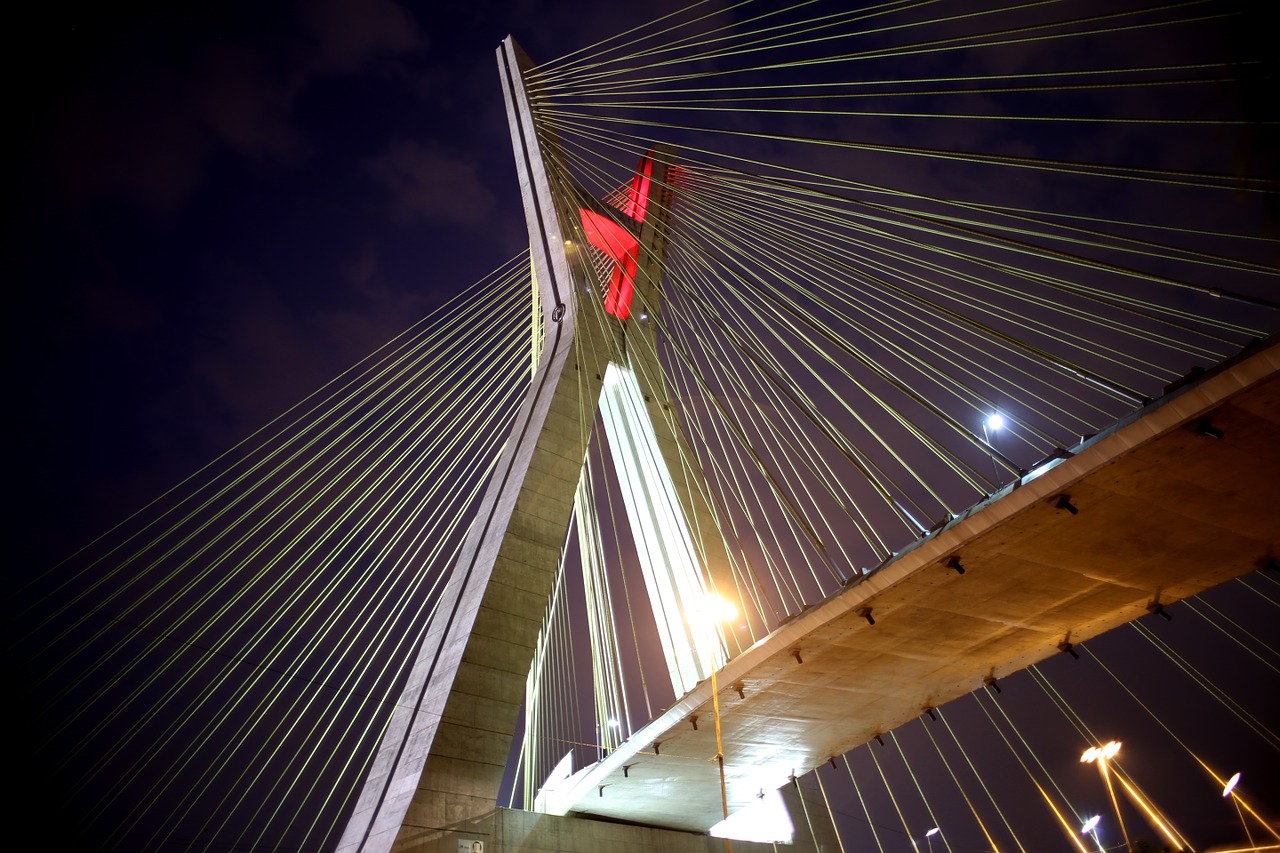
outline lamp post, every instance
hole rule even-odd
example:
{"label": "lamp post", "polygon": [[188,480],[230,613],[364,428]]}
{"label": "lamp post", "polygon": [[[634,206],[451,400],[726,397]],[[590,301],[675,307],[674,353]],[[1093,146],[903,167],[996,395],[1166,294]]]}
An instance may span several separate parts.
{"label": "lamp post", "polygon": [[913,849],[919,851],[918,840],[926,840],[927,850],[932,851],[932,837],[941,833],[940,827],[934,826],[925,832],[921,839],[914,838],[910,838]]}
{"label": "lamp post", "polygon": [[1100,853],[1106,853],[1102,845],[1098,836],[1097,828],[1100,822],[1100,815],[1095,815],[1087,820],[1082,826],[1080,831],[1082,835],[1088,835],[1092,837]]}
{"label": "lamp post", "polygon": [[1224,785],[1222,795],[1224,799],[1230,799],[1241,821],[1249,846],[1253,848],[1258,846],[1249,827],[1241,801],[1235,794],[1235,790],[1241,778],[1241,772],[1236,772]]}
{"label": "lamp post", "polygon": [[1104,780],[1127,848],[1132,847],[1114,790],[1108,768],[1107,762],[1117,754],[1121,747],[1121,743],[1117,741],[1111,741],[1099,747],[1090,747],[1081,756],[1081,763],[1096,763]]}
{"label": "lamp post", "polygon": [[[713,712],[716,738],[716,759],[718,767],[723,819],[727,821],[729,814],[727,799],[727,789],[724,765],[724,756],[721,719],[718,695],[718,682],[717,678],[718,666],[717,660],[713,658],[711,662],[711,681]],[[708,596],[708,609],[717,623],[722,624],[736,618],[736,608],[730,603],[716,596]],[[724,840],[726,853],[731,853],[732,849],[731,841],[727,836]]]}
{"label": "lamp post", "polygon": [[[727,791],[724,764],[721,721],[718,698],[718,689],[716,668],[713,663],[711,677],[713,696],[713,711],[715,723],[716,743],[717,752],[716,757],[718,766],[723,818],[727,821],[729,814],[727,799]],[[724,840],[727,853],[732,850],[731,841],[726,836]]]}

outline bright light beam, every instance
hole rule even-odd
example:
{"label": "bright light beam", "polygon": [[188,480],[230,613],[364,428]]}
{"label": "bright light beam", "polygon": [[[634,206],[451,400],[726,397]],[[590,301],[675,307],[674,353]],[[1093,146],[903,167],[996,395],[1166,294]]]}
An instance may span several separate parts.
{"label": "bright light beam", "polygon": [[1190,849],[1190,845],[1155,808],[1153,804],[1144,796],[1119,771],[1115,776],[1124,788],[1129,797],[1149,818],[1175,849]]}

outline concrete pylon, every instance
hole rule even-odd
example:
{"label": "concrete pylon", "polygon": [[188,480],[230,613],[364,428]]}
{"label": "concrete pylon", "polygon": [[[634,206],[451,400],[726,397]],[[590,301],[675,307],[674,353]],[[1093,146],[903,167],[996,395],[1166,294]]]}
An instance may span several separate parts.
{"label": "concrete pylon", "polygon": [[563,248],[562,217],[545,163],[556,156],[537,135],[523,80],[529,62],[509,38],[498,52],[526,214],[530,225],[532,258],[543,314],[543,351],[502,458],[493,473],[472,526],[339,845],[341,851],[450,849],[448,838],[479,833],[494,810],[535,645],[573,505],[610,348],[604,333],[609,327],[597,300],[583,298]]}
{"label": "concrete pylon", "polygon": [[[694,834],[500,810],[496,804],[530,668],[579,483],[604,380],[612,360],[630,364],[621,321],[607,313],[587,271],[565,251],[566,236],[576,232],[576,191],[565,192],[566,173],[555,137],[535,124],[529,89],[537,86],[531,63],[509,36],[497,50],[531,245],[531,257],[541,311],[543,349],[506,446],[491,479],[338,846],[339,851],[438,851],[610,849],[619,842],[657,850],[718,850],[721,842]],[[637,336],[639,394],[657,394],[661,382],[655,346]],[[654,439],[664,460],[686,453],[666,420]],[[648,304],[657,305],[658,268],[640,268],[635,279],[651,290]],[[688,485],[673,488],[682,507],[694,505]]]}

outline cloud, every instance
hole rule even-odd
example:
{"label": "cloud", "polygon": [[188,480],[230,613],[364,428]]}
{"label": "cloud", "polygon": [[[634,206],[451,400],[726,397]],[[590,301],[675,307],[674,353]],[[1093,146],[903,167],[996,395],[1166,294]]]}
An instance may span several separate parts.
{"label": "cloud", "polygon": [[51,161],[52,179],[63,196],[83,203],[104,195],[128,198],[153,215],[170,215],[180,208],[203,179],[206,159],[212,148],[211,139],[202,130],[190,100],[162,79],[147,87],[139,86],[127,100],[89,93],[72,101],[58,119],[47,152]]}
{"label": "cloud", "polygon": [[379,259],[377,249],[371,241],[367,241],[360,249],[359,254],[341,265],[342,277],[358,292],[367,291],[379,269]]}
{"label": "cloud", "polygon": [[296,155],[301,145],[292,121],[295,100],[310,78],[310,74],[285,74],[272,67],[264,54],[244,44],[217,45],[205,53],[197,77],[192,83],[196,105],[193,119],[212,136],[214,143],[250,159],[259,160],[268,158],[287,161]]}
{"label": "cloud", "polygon": [[371,58],[380,55],[398,55],[421,49],[425,44],[425,38],[408,12],[391,0],[316,0],[301,4],[299,16],[303,30],[312,41],[316,49],[311,58],[312,68],[317,73],[348,72],[358,68]]}
{"label": "cloud", "polygon": [[381,154],[363,162],[364,169],[391,193],[393,214],[404,222],[420,217],[429,221],[471,225],[486,221],[491,217],[495,206],[494,196],[482,183],[477,163],[460,153],[434,143],[426,144],[408,140],[396,140]]}
{"label": "cloud", "polygon": [[[159,12],[142,20],[126,17],[104,26],[91,60],[96,73],[85,75],[49,109],[54,118],[44,145],[52,178],[63,198],[83,204],[105,195],[130,200],[152,215],[164,217],[178,213],[205,179],[211,157],[224,150],[255,161],[295,162],[306,149],[293,119],[299,96],[321,78],[357,72],[379,59],[402,56],[425,46],[425,37],[407,11],[391,0],[321,0],[299,3],[295,14],[273,27],[267,15],[260,31],[224,39],[214,25],[180,26]],[[157,32],[172,42],[163,50],[156,47]]]}

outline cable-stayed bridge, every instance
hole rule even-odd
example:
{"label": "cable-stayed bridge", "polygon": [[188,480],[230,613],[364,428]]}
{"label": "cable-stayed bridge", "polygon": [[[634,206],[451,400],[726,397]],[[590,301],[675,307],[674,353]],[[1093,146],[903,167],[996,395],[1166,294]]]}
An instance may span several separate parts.
{"label": "cable-stayed bridge", "polygon": [[[1123,157],[1155,129],[1192,136],[1254,126],[1240,112],[1186,119],[1180,94],[1236,79],[1173,38],[1171,62],[1121,60],[1117,33],[1178,31],[1198,18],[1151,9],[955,24],[890,4],[811,17],[765,9],[730,34],[723,18],[694,11],[555,63],[535,66],[507,41],[498,54],[533,245],[430,324],[410,332],[150,509],[38,590],[60,606],[38,631],[34,660],[51,662],[40,689],[62,716],[50,726],[98,821],[121,846],[280,846],[282,837],[353,849],[450,849],[465,841],[518,849],[706,845],[705,839],[551,817],[566,810],[697,832],[764,793],[950,701],[1117,625],[1274,560],[1275,516],[1265,509],[1275,459],[1274,347],[1241,348],[1276,329],[1274,246],[1255,226],[1274,183],[1265,173],[1215,172],[1182,136],[1156,162]],[[1017,73],[935,65],[958,50],[991,56],[1066,39],[1087,46],[1094,65],[1052,53]],[[939,129],[959,121],[967,130],[1020,123],[1054,128],[987,151]],[[829,828],[816,831],[811,786],[798,797],[812,832],[797,844],[841,843],[839,810],[822,791]],[[847,67],[923,55],[936,62],[910,76],[846,77]],[[990,831],[970,806],[992,849],[1022,847],[1009,819]],[[496,811],[504,786],[521,788],[531,817]],[[738,617],[725,624],[707,606],[712,595],[733,602]],[[1048,93],[1056,113],[1033,113],[1015,99]],[[915,820],[893,800],[901,836],[916,845]],[[1270,750],[1276,737],[1244,708],[1237,711]],[[507,769],[512,736],[522,727],[524,745]],[[569,655],[586,645],[593,677]],[[1274,675],[1265,642],[1250,651]],[[935,120],[904,135],[896,123]],[[1070,810],[1061,789],[1044,803]],[[1209,373],[1179,384],[1195,364]]]}
{"label": "cable-stayed bridge", "polygon": [[[1248,363],[1213,377],[1229,398],[1197,385],[1196,400],[1171,398],[1052,460],[958,517],[869,575],[805,611],[723,667],[718,676],[732,812],[751,804],[761,789],[770,790],[955,698],[995,683],[1000,677],[1135,619],[1258,568],[1274,539],[1277,523],[1267,501],[1276,446],[1280,353],[1274,345]],[[722,819],[715,767],[705,761],[663,762],[662,751],[686,757],[709,752],[713,719],[708,680],[615,750],[553,794],[559,808],[641,823],[705,831]],[[1206,429],[1235,431],[1240,441],[1226,454],[1205,446]]]}

